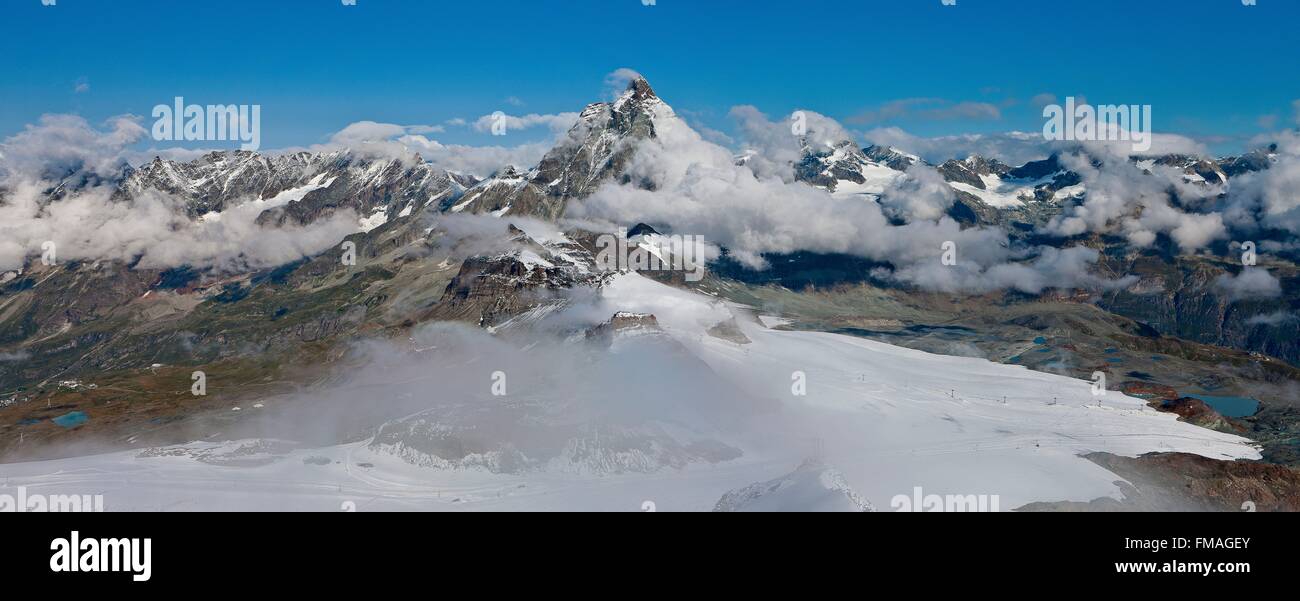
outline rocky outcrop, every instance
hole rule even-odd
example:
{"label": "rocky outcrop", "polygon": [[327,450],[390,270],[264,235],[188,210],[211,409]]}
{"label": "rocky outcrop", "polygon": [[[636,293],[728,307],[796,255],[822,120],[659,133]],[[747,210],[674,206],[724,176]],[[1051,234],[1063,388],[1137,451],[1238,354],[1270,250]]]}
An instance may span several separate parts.
{"label": "rocky outcrop", "polygon": [[819,150],[806,143],[801,160],[793,166],[796,180],[833,191],[844,181],[860,184],[865,183],[866,179],[862,170],[873,163],[854,142],[845,140]]}
{"label": "rocky outcrop", "polygon": [[999,161],[978,156],[971,156],[964,160],[948,160],[935,169],[948,181],[963,183],[982,190],[987,188],[982,176],[994,175],[999,176],[1005,176],[1012,168]]}
{"label": "rocky outcrop", "polygon": [[1223,461],[1185,453],[1154,453],[1135,458],[1124,457],[1103,453],[1092,453],[1086,458],[1125,479],[1114,483],[1121,489],[1122,499],[1103,497],[1085,502],[1068,501],[1028,504],[1017,511],[1300,511],[1300,472],[1292,468],[1253,461]]}
{"label": "rocky outcrop", "polygon": [[1172,387],[1158,384],[1136,381],[1129,381],[1122,384],[1121,391],[1126,395],[1158,400],[1162,401],[1166,400],[1170,401],[1179,399],[1177,391]]}
{"label": "rocky outcrop", "polygon": [[1202,400],[1190,397],[1184,397],[1175,399],[1165,399],[1154,405],[1158,410],[1178,414],[1181,420],[1209,429],[1236,434],[1245,434],[1248,429],[1243,425],[1220,414]]}
{"label": "rocky outcrop", "polygon": [[605,346],[611,345],[615,339],[651,335],[664,335],[663,329],[659,325],[656,317],[652,314],[628,312],[618,312],[611,317],[611,319],[587,330],[585,336],[587,340],[596,342]]}

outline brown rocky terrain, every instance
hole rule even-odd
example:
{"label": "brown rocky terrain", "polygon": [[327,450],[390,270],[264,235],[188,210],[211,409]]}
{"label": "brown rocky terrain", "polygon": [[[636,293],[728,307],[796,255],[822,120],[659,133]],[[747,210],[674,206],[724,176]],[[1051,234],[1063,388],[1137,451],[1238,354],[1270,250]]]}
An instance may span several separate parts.
{"label": "brown rocky terrain", "polygon": [[1254,461],[1223,461],[1185,453],[1154,453],[1135,458],[1122,457],[1104,453],[1093,453],[1086,458],[1125,479],[1115,483],[1122,491],[1123,499],[1104,497],[1084,502],[1065,501],[1050,503],[1034,503],[1021,507],[1016,511],[1210,511],[1229,512],[1252,511],[1300,511],[1300,472],[1293,468]]}

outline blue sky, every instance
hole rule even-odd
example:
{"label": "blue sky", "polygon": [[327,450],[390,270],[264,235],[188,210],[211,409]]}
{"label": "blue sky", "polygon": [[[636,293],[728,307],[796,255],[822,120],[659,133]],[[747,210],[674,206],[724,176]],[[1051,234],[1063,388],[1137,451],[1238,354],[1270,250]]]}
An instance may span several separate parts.
{"label": "blue sky", "polygon": [[[126,113],[148,117],[153,106],[180,96],[196,103],[261,104],[263,148],[317,144],[350,123],[365,120],[412,125],[476,118],[499,109],[512,114],[573,112],[605,95],[604,76],[622,66],[642,71],[667,101],[696,124],[731,132],[730,107],[750,103],[773,116],[804,108],[830,115],[858,131],[892,125],[923,136],[1016,130],[1039,131],[1043,120],[1030,98],[1043,93],[1082,96],[1094,103],[1153,104],[1156,131],[1199,137],[1226,151],[1263,131],[1296,125],[1294,101],[1300,98],[1300,72],[1294,27],[1300,20],[1300,1],[1258,0],[1258,6],[1242,6],[1241,0],[957,0],[957,6],[942,6],[940,0],[659,0],[651,7],[638,0],[480,0],[475,2],[366,0],[344,7],[339,0],[57,0],[57,6],[42,6],[40,0],[0,0],[0,138],[11,136],[46,113],[75,113],[94,123]],[[430,136],[446,142],[488,144],[491,137],[464,127]],[[881,110],[902,99],[930,99],[888,119]],[[543,127],[519,136],[546,137]]]}

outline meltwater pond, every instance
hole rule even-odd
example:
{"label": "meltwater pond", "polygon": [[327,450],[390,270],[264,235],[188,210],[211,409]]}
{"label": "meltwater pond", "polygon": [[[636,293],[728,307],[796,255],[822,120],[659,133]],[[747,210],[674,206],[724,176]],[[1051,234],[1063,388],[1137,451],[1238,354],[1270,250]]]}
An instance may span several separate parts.
{"label": "meltwater pond", "polygon": [[65,428],[72,428],[81,425],[88,421],[88,417],[84,412],[78,411],[74,411],[52,419],[55,424]]}
{"label": "meltwater pond", "polygon": [[1259,400],[1243,397],[1218,396],[1191,394],[1189,396],[1203,401],[1217,412],[1227,417],[1234,418],[1247,417],[1252,415],[1258,410]]}

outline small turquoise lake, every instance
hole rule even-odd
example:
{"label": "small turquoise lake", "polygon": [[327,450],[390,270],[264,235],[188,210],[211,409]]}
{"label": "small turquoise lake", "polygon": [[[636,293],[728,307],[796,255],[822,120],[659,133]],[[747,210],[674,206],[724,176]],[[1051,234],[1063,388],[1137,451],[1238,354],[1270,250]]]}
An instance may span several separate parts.
{"label": "small turquoise lake", "polygon": [[74,411],[52,419],[55,424],[65,428],[72,428],[83,424],[88,421],[88,417],[84,412],[78,411]]}
{"label": "small turquoise lake", "polygon": [[1203,401],[1219,413],[1227,417],[1238,418],[1251,416],[1258,410],[1259,400],[1243,397],[1219,396],[1192,394],[1187,396]]}

